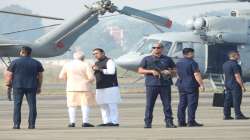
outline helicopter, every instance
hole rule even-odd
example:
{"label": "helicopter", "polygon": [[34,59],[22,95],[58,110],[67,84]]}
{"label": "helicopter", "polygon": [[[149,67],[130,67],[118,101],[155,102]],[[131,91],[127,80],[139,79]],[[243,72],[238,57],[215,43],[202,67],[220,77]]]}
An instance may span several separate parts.
{"label": "helicopter", "polygon": [[[211,80],[213,87],[217,87],[218,85],[222,85],[222,77],[220,65],[226,60],[225,53],[233,49],[247,48],[247,34],[245,37],[245,44],[239,41],[244,35],[244,33],[240,34],[234,34],[232,37],[232,32],[241,32],[236,28],[240,27],[247,31],[248,27],[244,28],[246,26],[236,26],[231,30],[231,24],[239,24],[248,22],[247,17],[241,10],[240,15],[238,11],[235,16],[221,17],[202,17],[190,20],[188,26],[193,31],[187,32],[172,32],[153,35],[146,37],[139,43],[137,47],[130,52],[120,57],[116,60],[117,64],[128,70],[136,71],[142,58],[150,54],[149,46],[154,42],[162,42],[165,47],[165,54],[171,57],[176,61],[181,57],[181,50],[185,47],[193,47],[196,52],[196,60],[200,65],[203,76],[207,77]],[[33,42],[20,41],[16,40],[11,40],[0,37],[0,57],[4,63],[3,57],[17,57],[20,47],[25,46],[30,46],[33,50],[33,57],[40,58],[44,58],[58,56],[64,54],[69,49],[79,36],[94,26],[99,22],[99,18],[103,17],[107,13],[113,13],[115,12],[142,20],[153,24],[154,25],[171,28],[172,24],[172,20],[164,17],[153,14],[144,10],[140,10],[126,6],[121,9],[117,7],[109,0],[100,0],[89,6],[85,5],[83,10],[80,14],[60,25],[55,29],[42,36]],[[249,0],[219,0],[221,1],[199,3],[197,4],[181,5],[171,7],[174,9],[189,6],[196,6],[208,4],[238,2],[249,2]],[[0,11],[2,13],[41,18],[57,20],[65,20],[60,18],[36,15],[12,12],[10,11]],[[245,80],[249,79],[250,75],[247,70],[243,70]],[[226,27],[220,26],[225,24],[227,23]],[[117,16],[115,15],[107,15],[110,16]],[[152,9],[155,10],[162,8]],[[238,40],[234,39],[241,38]],[[243,53],[247,51],[244,50]],[[222,62],[216,60],[218,59]]]}
{"label": "helicopter", "polygon": [[[112,13],[117,12],[120,14],[126,15],[132,17],[145,21],[152,23],[156,25],[163,26],[167,28],[171,28],[172,22],[170,19],[163,17],[130,7],[126,6],[120,9],[116,6],[109,0],[101,0],[96,2],[91,5],[85,5],[81,13],[69,20],[60,25],[43,26],[46,27],[58,26],[58,27],[32,42],[23,41],[8,39],[0,36],[0,56],[5,65],[8,65],[3,58],[18,57],[19,51],[21,47],[26,46],[31,47],[33,51],[32,57],[41,58],[45,58],[57,56],[64,54],[73,44],[79,37],[81,35],[87,31],[98,23],[100,17],[107,13]],[[29,14],[12,12],[10,11],[0,11],[0,13],[9,14],[39,18],[49,19],[54,20],[65,20],[60,18]],[[8,34],[16,33],[21,31],[15,31],[17,32],[5,33]],[[35,27],[34,29],[22,30],[25,31],[32,30],[36,30]],[[44,27],[40,27],[39,30]]]}
{"label": "helicopter", "polygon": [[[156,34],[152,34],[143,38],[138,44],[127,53],[123,55],[116,59],[116,63],[121,67],[129,71],[137,72],[139,66],[142,59],[146,56],[151,55],[152,47],[155,43],[162,43],[164,47],[164,54],[172,58],[175,62],[182,58],[182,50],[185,48],[193,48],[195,51],[195,59],[198,63],[203,77],[210,80],[212,86],[214,90],[223,89],[224,85],[224,78],[222,68],[223,63],[228,60],[227,53],[233,50],[238,50],[241,55],[241,59],[240,63],[243,69],[243,78],[245,82],[250,82],[250,63],[247,61],[250,60],[250,15],[250,9],[244,10],[234,10],[229,13],[229,16],[203,16],[191,19],[187,21],[186,26],[190,31],[180,32],[167,32]],[[250,2],[248,1],[239,1],[242,2]]]}

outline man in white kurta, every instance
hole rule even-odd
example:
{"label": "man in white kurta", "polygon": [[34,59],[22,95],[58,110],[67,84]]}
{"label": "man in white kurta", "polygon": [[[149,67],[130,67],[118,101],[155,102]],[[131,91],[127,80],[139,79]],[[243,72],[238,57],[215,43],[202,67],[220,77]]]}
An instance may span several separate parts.
{"label": "man in white kurta", "polygon": [[93,71],[91,67],[88,63],[84,61],[84,56],[82,52],[76,52],[74,55],[74,60],[64,65],[60,73],[59,78],[67,81],[67,90],[66,88],[67,94],[67,102],[69,117],[70,122],[69,127],[75,127],[75,121],[76,121],[75,117],[77,107],[81,106],[82,114],[82,127],[93,127],[93,125],[89,123],[89,116],[90,106],[94,104],[95,104],[95,99],[94,95],[91,91],[91,84],[94,80],[94,78]]}
{"label": "man in white kurta", "polygon": [[93,54],[97,60],[97,61],[93,67],[94,72],[95,70],[96,84],[96,101],[99,106],[100,106],[101,110],[103,124],[98,125],[100,126],[119,126],[119,120],[118,105],[121,101],[120,93],[118,85],[117,77],[116,66],[113,60],[106,57],[104,51],[98,48],[93,51]]}

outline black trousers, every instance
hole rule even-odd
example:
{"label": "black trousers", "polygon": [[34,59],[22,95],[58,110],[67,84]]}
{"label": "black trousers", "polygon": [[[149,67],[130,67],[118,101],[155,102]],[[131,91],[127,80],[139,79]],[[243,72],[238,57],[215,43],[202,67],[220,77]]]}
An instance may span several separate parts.
{"label": "black trousers", "polygon": [[34,89],[29,89],[21,88],[15,89],[14,87],[13,91],[14,101],[14,114],[13,119],[14,125],[20,125],[21,123],[21,109],[23,98],[24,94],[25,95],[28,103],[29,109],[29,125],[35,125],[36,118],[37,116],[36,99],[36,93]]}
{"label": "black trousers", "polygon": [[162,102],[164,115],[165,115],[165,121],[172,121],[173,119],[172,115],[171,98],[171,86],[147,86],[146,89],[146,104],[145,115],[145,119],[144,117],[145,124],[150,124],[152,123],[153,115],[153,111],[156,100],[159,94]]}
{"label": "black trousers", "polygon": [[191,123],[195,121],[195,116],[198,105],[199,96],[199,92],[198,90],[194,90],[196,91],[192,93],[184,92],[180,92],[179,95],[179,101],[177,117],[178,117],[178,122],[181,123],[186,123],[186,110],[188,107],[188,123]]}
{"label": "black trousers", "polygon": [[234,89],[232,90],[226,90],[225,94],[224,107],[224,116],[227,117],[231,116],[231,104],[233,101],[233,105],[235,113],[235,117],[239,117],[242,116],[242,113],[240,108],[242,99],[242,91],[239,89]]}

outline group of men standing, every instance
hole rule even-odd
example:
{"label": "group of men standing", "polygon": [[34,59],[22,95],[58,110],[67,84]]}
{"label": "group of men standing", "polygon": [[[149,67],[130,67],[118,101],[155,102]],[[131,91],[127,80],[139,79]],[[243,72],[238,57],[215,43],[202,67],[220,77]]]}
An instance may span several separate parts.
{"label": "group of men standing", "polygon": [[[198,106],[199,94],[199,87],[201,91],[205,91],[205,87],[202,78],[197,62],[195,62],[194,57],[194,49],[190,48],[184,48],[182,52],[183,52],[183,57],[175,64],[171,58],[162,54],[164,47],[161,43],[156,43],[152,48],[152,55],[145,57],[142,61],[138,70],[139,73],[145,75],[146,93],[146,97],[145,124],[144,128],[152,128],[153,110],[154,106],[158,95],[160,95],[162,102],[165,116],[166,128],[174,128],[178,127],[173,123],[172,111],[171,106],[171,93],[172,77],[177,76],[177,80],[176,85],[178,89],[179,93],[179,100],[177,116],[178,122],[179,127],[199,127],[204,126],[196,121],[196,111]],[[243,83],[241,67],[238,63],[240,56],[238,51],[231,51],[228,55],[229,60],[223,64],[223,71],[225,78],[225,89],[224,114],[224,120],[230,120],[234,119],[231,115],[231,107],[232,101],[235,112],[235,119],[249,119],[249,118],[243,115],[240,108],[242,97],[242,92],[245,92],[246,90]],[[188,116],[186,121],[186,109]]]}
{"label": "group of men standing", "polygon": [[[112,127],[119,127],[119,121],[118,104],[121,100],[120,93],[118,86],[117,73],[115,64],[113,60],[105,56],[104,50],[98,48],[93,50],[93,54],[97,60],[93,66],[86,62],[84,58],[84,54],[81,52],[76,52],[74,55],[74,60],[67,63],[63,67],[58,77],[67,81],[66,93],[67,95],[67,102],[69,118],[69,123],[68,127],[75,127],[76,117],[76,110],[80,105],[82,112],[82,127],[95,127],[89,121],[90,106],[97,103],[101,109],[102,119],[103,123],[99,125],[103,127],[107,126]],[[14,104],[14,111],[13,120],[14,124],[13,129],[20,129],[21,121],[21,109],[23,97],[25,94],[29,107],[29,129],[35,129],[35,124],[37,115],[36,106],[36,95],[41,92],[42,81],[43,77],[42,74],[44,69],[41,63],[31,57],[32,49],[28,47],[22,47],[20,53],[20,58],[13,61],[8,68],[6,74],[5,73],[6,86],[13,88]],[[91,92],[91,85],[95,78],[96,80],[96,94]]]}
{"label": "group of men standing", "polygon": [[[59,78],[67,81],[67,102],[70,124],[67,126],[71,127],[75,127],[75,121],[76,108],[81,105],[82,113],[82,127],[94,127],[94,125],[89,122],[89,118],[90,106],[96,103],[100,106],[102,118],[103,123],[98,126],[119,126],[119,121],[118,106],[117,104],[121,101],[119,88],[118,87],[117,73],[115,64],[112,59],[105,56],[105,51],[99,48],[93,49],[93,54],[97,60],[94,66],[92,66],[84,60],[84,54],[81,52],[76,52],[74,55],[74,60],[64,65],[60,73]],[[91,85],[94,81],[96,78],[96,94],[91,92]]]}
{"label": "group of men standing", "polygon": [[[198,64],[194,60],[194,50],[191,48],[183,48],[183,58],[176,63],[169,57],[163,54],[164,47],[161,43],[157,43],[152,46],[152,55],[146,57],[142,60],[137,72],[145,75],[146,95],[145,124],[144,128],[152,128],[153,114],[154,105],[159,94],[163,105],[163,110],[165,117],[166,128],[174,128],[178,127],[173,122],[173,116],[171,102],[171,87],[173,84],[172,77],[177,76],[177,80],[176,85],[179,91],[179,100],[177,117],[179,127],[199,127],[204,125],[197,122],[195,116],[198,105],[199,95],[199,87],[201,91],[205,90]],[[73,60],[64,65],[58,77],[67,81],[66,93],[69,118],[69,123],[68,127],[75,127],[76,120],[75,116],[77,107],[81,107],[82,113],[82,127],[95,127],[89,121],[89,117],[90,107],[97,103],[100,107],[103,123],[97,126],[108,127],[119,127],[119,116],[118,105],[121,101],[115,62],[106,56],[103,49],[97,48],[93,50],[93,54],[97,61],[93,66],[86,62],[82,52],[76,52]],[[13,119],[14,123],[13,129],[20,129],[21,119],[21,107],[24,94],[27,99],[29,107],[29,129],[34,129],[37,115],[36,106],[36,95],[41,92],[42,81],[44,68],[40,62],[31,58],[32,49],[28,47],[23,47],[20,52],[20,58],[13,61],[8,68],[6,74],[6,86],[13,88],[14,102],[14,115]],[[223,65],[223,69],[225,76],[225,85],[226,91],[224,109],[224,120],[234,119],[231,116],[231,106],[232,100],[235,111],[235,119],[247,119],[240,110],[240,106],[242,98],[242,93],[245,89],[242,79],[241,67],[237,62],[239,54],[236,50],[229,53],[229,60]],[[95,78],[96,84],[96,94],[91,92],[91,86]],[[186,109],[188,116],[186,121]]]}
{"label": "group of men standing", "polygon": [[[193,59],[194,55],[194,50],[191,48],[185,48],[183,51],[184,58],[175,64],[171,58],[162,54],[164,47],[161,43],[156,43],[152,48],[152,55],[145,57],[142,61],[138,70],[138,72],[145,75],[146,93],[146,100],[145,123],[145,128],[152,128],[153,110],[158,94],[160,95],[163,106],[165,116],[166,128],[175,128],[177,127],[173,122],[171,102],[171,85],[173,85],[172,78],[173,76],[178,75],[177,86],[179,90],[180,95],[179,96],[180,101],[178,107],[178,126],[181,127],[189,126],[191,127],[198,126],[202,126],[202,124],[197,123],[195,119],[195,113],[198,105],[199,89],[200,86],[204,91],[204,87],[198,65]],[[188,123],[186,123],[186,109],[188,106]]]}

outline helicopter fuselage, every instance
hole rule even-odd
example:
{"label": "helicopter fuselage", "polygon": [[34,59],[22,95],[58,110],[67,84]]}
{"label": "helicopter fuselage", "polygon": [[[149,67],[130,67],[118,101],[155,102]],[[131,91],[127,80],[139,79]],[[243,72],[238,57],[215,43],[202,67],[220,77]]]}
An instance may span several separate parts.
{"label": "helicopter fuselage", "polygon": [[195,56],[194,60],[198,62],[201,72],[204,77],[208,77],[210,73],[211,74],[222,74],[222,66],[224,62],[228,60],[227,55],[229,51],[234,50],[238,50],[241,55],[241,61],[239,62],[242,66],[244,80],[250,81],[250,64],[248,61],[250,58],[250,44],[238,44],[232,43],[210,44],[200,38],[200,35],[195,34],[192,32],[170,32],[168,33],[151,35],[146,37],[140,41],[136,47],[131,49],[128,53],[116,59],[117,64],[122,67],[128,70],[136,72],[139,66],[142,59],[146,56],[151,55],[151,48],[154,43],[160,42],[164,45],[165,49],[164,54],[172,58],[175,62],[182,58],[183,58],[182,52],[183,48],[192,47],[195,51]]}

